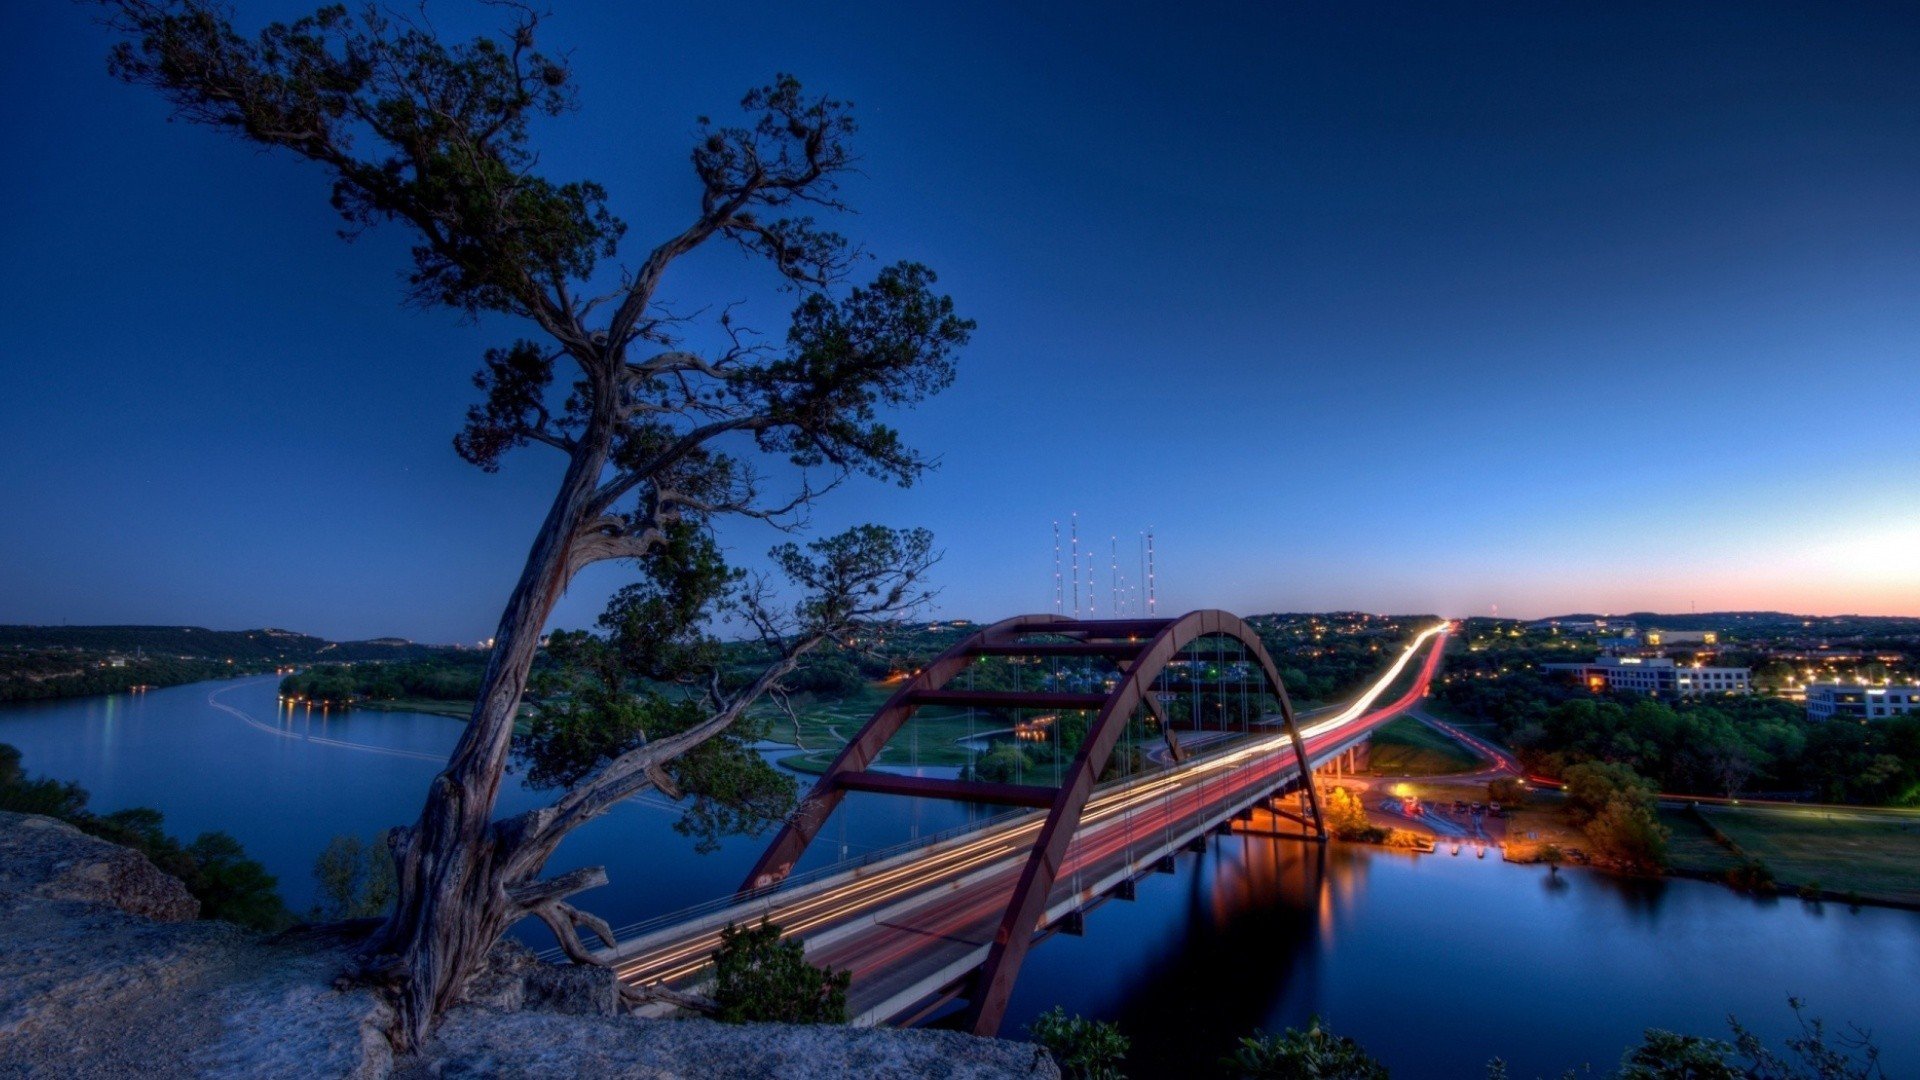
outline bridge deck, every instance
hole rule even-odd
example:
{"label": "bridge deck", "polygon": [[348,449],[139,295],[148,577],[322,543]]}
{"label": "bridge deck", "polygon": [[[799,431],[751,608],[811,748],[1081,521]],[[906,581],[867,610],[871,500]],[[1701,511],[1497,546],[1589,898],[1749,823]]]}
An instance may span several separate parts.
{"label": "bridge deck", "polygon": [[[858,1023],[885,1023],[962,977],[983,960],[1045,814],[1036,811],[997,819],[992,825],[896,858],[709,911],[698,918],[622,943],[602,954],[631,985],[662,983],[685,991],[703,980],[721,926],[769,917],[806,942],[809,961],[852,971],[848,1010]],[[1089,905],[1180,847],[1296,780],[1291,744],[1284,734],[1254,736],[1182,765],[1101,789],[1091,801],[1052,890],[1043,926]],[[1372,704],[1399,675],[1404,663],[1381,679],[1354,705],[1305,726],[1307,758],[1316,765],[1338,754],[1423,697],[1443,648],[1434,646],[1405,694],[1378,708]]]}

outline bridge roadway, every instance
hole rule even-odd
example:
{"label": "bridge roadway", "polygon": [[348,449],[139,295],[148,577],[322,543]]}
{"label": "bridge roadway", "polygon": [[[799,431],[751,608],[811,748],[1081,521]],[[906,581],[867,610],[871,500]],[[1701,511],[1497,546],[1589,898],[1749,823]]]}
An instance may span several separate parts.
{"label": "bridge roadway", "polygon": [[[912,1007],[959,985],[984,959],[1045,813],[1023,810],[975,830],[877,862],[691,913],[690,917],[624,941],[599,953],[630,984],[693,990],[704,978],[722,926],[756,922],[764,915],[805,941],[810,962],[852,971],[848,1011],[856,1024],[877,1024],[897,1020]],[[1220,825],[1298,782],[1292,747],[1285,733],[1256,736],[1169,770],[1109,785],[1094,795],[1062,866],[1041,924],[1044,928],[1090,906]],[[1302,727],[1308,758],[1315,766],[1343,752],[1424,697],[1444,649],[1447,624],[1423,631],[1356,701]],[[1384,705],[1375,704],[1424,648],[1427,654],[1408,689]]]}

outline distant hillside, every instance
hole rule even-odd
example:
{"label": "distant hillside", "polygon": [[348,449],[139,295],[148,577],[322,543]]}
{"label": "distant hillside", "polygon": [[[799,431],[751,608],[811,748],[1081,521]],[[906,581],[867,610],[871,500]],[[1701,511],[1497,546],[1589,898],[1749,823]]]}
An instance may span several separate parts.
{"label": "distant hillside", "polygon": [[1920,634],[1920,617],[1844,615],[1832,616],[1803,615],[1776,611],[1712,612],[1676,614],[1640,611],[1628,613],[1575,613],[1528,621],[1532,625],[1542,625],[1556,621],[1587,621],[1604,618],[1610,621],[1632,621],[1640,627],[1674,630],[1716,630],[1768,634],[1804,632],[1843,636]]}
{"label": "distant hillside", "polygon": [[293,663],[316,660],[358,660],[419,659],[447,651],[447,646],[423,645],[399,638],[385,637],[365,641],[335,642],[315,636],[270,628],[236,631],[222,631],[190,626],[60,626],[0,625],[0,651],[39,650],[45,649],[128,654],[141,653],[182,658]]}
{"label": "distant hillside", "polygon": [[394,637],[344,643],[278,629],[223,631],[187,626],[56,626],[0,625],[0,702],[73,697],[165,686],[317,663],[352,662],[403,662],[472,655],[448,646],[423,645]]}

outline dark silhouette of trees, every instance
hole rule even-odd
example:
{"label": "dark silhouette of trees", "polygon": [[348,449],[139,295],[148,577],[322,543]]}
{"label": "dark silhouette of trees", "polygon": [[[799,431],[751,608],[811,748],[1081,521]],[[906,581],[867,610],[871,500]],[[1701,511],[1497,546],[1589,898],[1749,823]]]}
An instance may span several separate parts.
{"label": "dark silhouette of trees", "polygon": [[87,809],[89,794],[75,783],[28,776],[22,768],[19,749],[0,743],[0,810],[44,815],[64,821],[93,836],[139,851],[161,870],[180,880],[200,903],[202,918],[218,919],[261,930],[281,930],[294,921],[277,893],[277,881],[260,862],[247,857],[239,842],[224,832],[206,832],[184,845],[165,831],[162,813],[151,808],[134,807],[99,815]]}
{"label": "dark silhouette of trees", "polygon": [[[567,464],[502,613],[469,725],[414,823],[392,832],[397,901],[354,976],[391,988],[397,1008],[393,1040],[402,1050],[419,1046],[509,925],[531,914],[543,918],[577,959],[586,959],[574,927],[606,928],[566,899],[606,880],[599,867],[539,878],[561,838],[624,798],[670,781],[662,767],[722,733],[815,647],[859,623],[913,607],[933,552],[926,534],[869,527],[776,554],[783,575],[805,599],[783,608],[767,582],[726,575],[708,528],[717,518],[743,516],[797,528],[813,499],[854,473],[908,485],[929,466],[879,415],[944,389],[970,330],[924,265],[897,262],[854,285],[861,250],[812,216],[845,211],[836,183],[853,167],[854,117],[845,102],[808,94],[788,75],[745,95],[737,124],[701,120],[690,158],[698,190],[690,214],[630,264],[608,270],[627,232],[600,183],[544,176],[532,128],[573,109],[574,85],[564,61],[535,48],[540,19],[530,8],[508,5],[514,23],[499,37],[447,43],[428,26],[376,8],[329,7],[247,37],[215,0],[101,0],[119,36],[109,67],[121,79],[157,90],[182,117],[322,167],[348,233],[395,223],[411,232],[410,302],[521,322],[528,335],[486,351],[474,382],[481,395],[453,444],[464,460],[493,472],[509,451],[534,443],[560,453]],[[697,720],[678,710],[658,733],[651,712],[571,777],[552,806],[495,822],[493,813],[531,665],[552,606],[582,567],[615,558],[637,563],[645,586],[628,610],[636,621],[659,621],[625,643],[641,664],[687,655],[723,576],[733,610],[774,646],[770,661],[750,679],[707,679]],[[666,274],[683,256],[714,243],[734,247],[795,298],[784,333],[761,338],[725,310],[700,317],[664,304]],[[788,493],[768,498],[752,455],[782,459],[797,478]]]}

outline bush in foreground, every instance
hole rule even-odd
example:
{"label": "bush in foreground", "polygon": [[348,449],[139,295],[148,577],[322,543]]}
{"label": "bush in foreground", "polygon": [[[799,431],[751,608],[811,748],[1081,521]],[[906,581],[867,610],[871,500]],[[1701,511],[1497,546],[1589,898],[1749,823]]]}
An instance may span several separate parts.
{"label": "bush in foreground", "polygon": [[367,843],[352,835],[335,836],[316,858],[313,873],[318,890],[318,902],[309,916],[319,922],[377,917],[384,915],[392,905],[396,887],[395,871],[390,851],[381,837]]}
{"label": "bush in foreground", "polygon": [[1034,1040],[1047,1049],[1060,1069],[1064,1080],[1118,1080],[1125,1075],[1120,1067],[1131,1042],[1115,1024],[1068,1015],[1058,1006],[1035,1019],[1027,1029]]}
{"label": "bush in foreground", "polygon": [[731,1023],[770,1022],[802,1024],[846,1022],[846,993],[851,974],[817,967],[806,962],[802,942],[782,940],[781,927],[765,919],[756,927],[739,928],[729,925],[721,930],[721,944],[715,955],[715,983],[716,1019]]}
{"label": "bush in foreground", "polygon": [[1222,1062],[1231,1075],[1242,1080],[1388,1080],[1388,1070],[1350,1038],[1338,1035],[1322,1025],[1318,1017],[1313,1017],[1305,1030],[1291,1028],[1278,1035],[1258,1032],[1241,1040],[1238,1050]]}

